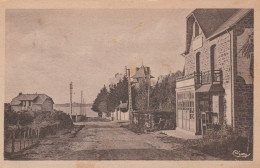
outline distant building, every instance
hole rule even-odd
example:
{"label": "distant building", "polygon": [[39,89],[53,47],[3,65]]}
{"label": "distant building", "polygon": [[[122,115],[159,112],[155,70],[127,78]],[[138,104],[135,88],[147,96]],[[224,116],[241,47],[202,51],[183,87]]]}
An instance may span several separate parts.
{"label": "distant building", "polygon": [[122,103],[122,101],[120,101],[120,104],[116,107],[114,112],[111,113],[111,116],[112,120],[116,121],[119,120],[129,120],[129,116],[128,105],[128,100],[126,103]]}
{"label": "distant building", "polygon": [[186,19],[186,49],[183,55],[185,59],[185,75],[177,80],[176,85],[176,112],[177,128],[183,129],[197,134],[201,134],[213,124],[223,125],[224,124],[229,126],[243,134],[248,134],[253,126],[253,57],[254,51],[253,47],[254,23],[254,11],[251,9],[196,9],[188,15]]}
{"label": "distant building", "polygon": [[150,67],[144,67],[143,64],[140,68],[138,67],[137,66],[135,75],[132,76],[134,85],[137,87],[139,87],[142,82],[149,83],[150,85],[150,79],[153,78],[154,78],[151,74],[151,72]]}
{"label": "distant building", "polygon": [[53,105],[54,103],[51,97],[50,97],[45,94],[25,94],[19,93],[19,94],[17,97],[13,98],[10,104],[11,106],[11,110],[18,112],[21,111],[53,111]]}

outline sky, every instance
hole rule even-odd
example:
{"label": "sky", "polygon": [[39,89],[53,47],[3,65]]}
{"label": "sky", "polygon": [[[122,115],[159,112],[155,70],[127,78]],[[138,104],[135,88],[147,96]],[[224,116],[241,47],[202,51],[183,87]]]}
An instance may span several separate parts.
{"label": "sky", "polygon": [[113,77],[116,73],[124,73],[125,66],[131,69],[131,75],[134,75],[135,67],[139,67],[142,65],[151,67],[151,73],[155,78],[179,70],[183,70],[184,63],[184,59],[181,55],[185,49],[186,27],[186,17],[193,9],[61,9],[57,10],[53,9],[7,9],[6,15],[5,84],[5,102],[10,102],[19,92],[26,93],[44,93],[52,97],[55,103],[65,103],[69,102],[69,83],[73,81],[73,102],[80,102],[80,92],[83,91],[84,97],[86,103],[92,103],[103,86],[109,84],[109,79]]}

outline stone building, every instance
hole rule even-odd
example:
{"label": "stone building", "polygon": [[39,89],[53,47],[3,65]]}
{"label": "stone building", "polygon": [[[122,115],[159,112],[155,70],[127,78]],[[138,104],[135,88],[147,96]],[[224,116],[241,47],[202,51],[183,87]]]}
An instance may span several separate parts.
{"label": "stone building", "polygon": [[185,64],[184,75],[176,80],[176,114],[177,128],[189,131],[195,134],[203,134],[206,130],[214,125],[225,125],[229,126],[246,136],[252,129],[253,125],[253,61],[254,52],[253,48],[254,44],[253,40],[254,32],[254,11],[251,9],[195,9],[186,17],[186,48],[184,53],[182,54],[185,59]]}
{"label": "stone building", "polygon": [[138,88],[142,82],[150,83],[151,78],[155,78],[151,75],[151,72],[150,67],[146,67],[142,65],[141,67],[137,67],[136,70],[136,71],[135,75],[132,76],[134,85]]}
{"label": "stone building", "polygon": [[10,104],[11,106],[11,110],[18,112],[21,111],[53,111],[53,105],[54,103],[51,97],[50,97],[45,94],[25,94],[19,93],[19,94],[17,97],[13,98]]}

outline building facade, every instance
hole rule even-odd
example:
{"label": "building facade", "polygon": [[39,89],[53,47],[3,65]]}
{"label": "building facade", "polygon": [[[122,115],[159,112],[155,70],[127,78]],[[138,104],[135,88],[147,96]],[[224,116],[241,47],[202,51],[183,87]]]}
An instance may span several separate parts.
{"label": "building facade", "polygon": [[150,67],[146,67],[142,65],[141,67],[136,67],[136,70],[135,75],[134,75],[130,78],[134,78],[133,79],[132,83],[134,83],[134,86],[137,88],[139,88],[140,84],[143,83],[148,83],[150,86],[150,82],[151,78],[155,78],[151,75],[151,72]]}
{"label": "building facade", "polygon": [[19,93],[19,94],[17,97],[13,98],[10,104],[11,106],[11,110],[18,112],[23,111],[53,111],[53,105],[54,103],[51,97],[50,97],[45,94],[25,94]]}
{"label": "building facade", "polygon": [[111,113],[111,120],[115,121],[120,120],[129,121],[129,115],[128,104],[128,100],[126,103],[122,103],[122,101],[120,101],[120,104],[116,107],[114,112]]}
{"label": "building facade", "polygon": [[254,25],[254,11],[251,9],[196,9],[186,17],[186,49],[183,55],[185,59],[185,64],[184,75],[176,80],[176,116],[177,128],[183,129],[198,134],[203,134],[207,129],[213,125],[225,125],[229,126],[245,135],[249,133],[253,126],[253,63],[254,52],[253,47]]}

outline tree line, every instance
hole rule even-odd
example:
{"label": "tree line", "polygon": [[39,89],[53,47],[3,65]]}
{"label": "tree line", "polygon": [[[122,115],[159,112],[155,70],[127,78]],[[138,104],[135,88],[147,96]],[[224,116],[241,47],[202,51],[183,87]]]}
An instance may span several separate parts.
{"label": "tree line", "polygon": [[[145,112],[149,111],[150,112],[156,111],[158,112],[163,111],[174,112],[176,107],[176,94],[175,90],[176,86],[176,79],[181,76],[182,76],[182,72],[178,71],[175,73],[171,73],[167,75],[158,78],[156,84],[150,87],[149,96],[149,108],[148,105],[148,82],[141,82],[138,88],[133,86],[132,87],[132,97],[133,109],[136,111]],[[120,101],[124,102],[128,102],[128,83],[127,78],[125,75],[118,83],[109,85],[109,87],[105,86],[101,89],[96,98],[92,106],[92,110],[99,113],[100,116],[104,111],[109,116],[110,112],[115,111],[115,109],[120,103]]]}

